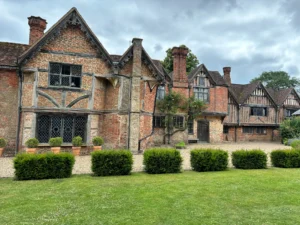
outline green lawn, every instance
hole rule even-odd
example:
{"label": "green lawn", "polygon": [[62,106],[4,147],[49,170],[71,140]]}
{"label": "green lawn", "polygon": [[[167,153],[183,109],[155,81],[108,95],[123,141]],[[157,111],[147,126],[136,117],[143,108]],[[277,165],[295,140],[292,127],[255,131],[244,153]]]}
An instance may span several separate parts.
{"label": "green lawn", "polygon": [[111,177],[74,176],[70,179],[31,181],[14,181],[10,179],[0,179],[0,224],[136,224],[140,225],[151,224],[273,224],[300,224],[300,169],[278,169],[272,168],[265,170],[230,170],[222,172],[208,172],[204,173],[186,172],[179,174],[157,175],[149,175],[142,173],[135,173],[131,176]]}

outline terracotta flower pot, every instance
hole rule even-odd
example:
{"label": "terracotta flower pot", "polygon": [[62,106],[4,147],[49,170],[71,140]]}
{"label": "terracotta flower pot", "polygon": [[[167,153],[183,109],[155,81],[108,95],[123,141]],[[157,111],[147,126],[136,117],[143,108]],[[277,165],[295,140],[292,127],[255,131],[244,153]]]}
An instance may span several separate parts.
{"label": "terracotta flower pot", "polygon": [[93,151],[100,151],[102,148],[102,146],[93,146]]}
{"label": "terracotta flower pot", "polygon": [[35,154],[36,152],[36,148],[27,148],[26,151],[26,153],[31,154]]}
{"label": "terracotta flower pot", "polygon": [[80,154],[81,147],[72,147],[72,149],[73,155],[77,156],[81,155]]}
{"label": "terracotta flower pot", "polygon": [[55,154],[59,154],[61,149],[61,147],[51,147],[51,151]]}
{"label": "terracotta flower pot", "polygon": [[3,155],[4,149],[5,148],[0,148],[0,157]]}

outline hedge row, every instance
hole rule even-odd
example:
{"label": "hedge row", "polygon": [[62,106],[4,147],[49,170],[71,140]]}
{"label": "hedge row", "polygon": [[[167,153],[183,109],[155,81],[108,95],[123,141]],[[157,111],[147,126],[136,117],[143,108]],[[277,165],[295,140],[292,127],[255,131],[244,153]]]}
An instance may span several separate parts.
{"label": "hedge row", "polygon": [[151,148],[153,149],[146,150],[144,153],[144,157],[143,162],[145,167],[145,171],[148,173],[152,174],[173,173],[178,173],[181,171],[181,167],[183,159],[182,158],[179,151],[175,149],[165,148]]}
{"label": "hedge row", "polygon": [[131,152],[127,150],[104,150],[100,151],[96,151],[92,153],[92,171],[93,171],[95,175],[99,176],[120,175],[127,175],[131,173],[133,162],[133,157]]}
{"label": "hedge row", "polygon": [[276,150],[271,153],[271,160],[272,164],[274,167],[291,168],[300,168],[300,151],[298,150],[292,149],[294,150]]}
{"label": "hedge row", "polygon": [[72,170],[75,160],[73,155],[69,153],[65,153],[55,154],[51,153],[39,154],[28,154],[22,153],[24,154],[19,154],[15,157],[14,162],[15,173],[16,179],[21,180],[41,179],[66,178],[72,176]]}
{"label": "hedge row", "polygon": [[232,163],[236,168],[243,169],[263,169],[267,167],[267,155],[261,150],[257,150],[253,149],[255,150],[239,150],[232,153]]}

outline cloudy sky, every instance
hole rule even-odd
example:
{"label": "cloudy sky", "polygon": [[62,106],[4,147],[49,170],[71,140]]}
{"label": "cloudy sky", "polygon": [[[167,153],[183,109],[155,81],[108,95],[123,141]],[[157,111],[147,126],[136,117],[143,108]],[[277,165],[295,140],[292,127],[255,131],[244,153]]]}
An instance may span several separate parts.
{"label": "cloudy sky", "polygon": [[71,8],[76,7],[110,54],[123,54],[128,47],[133,37],[144,38],[143,45],[152,58],[162,60],[166,55],[165,51],[170,47],[186,44],[198,58],[200,62],[205,64],[209,70],[218,70],[222,74],[222,67],[227,66],[232,66],[232,83],[246,83],[264,71],[284,70],[292,76],[300,77],[300,1],[296,0],[196,0],[101,0],[53,0],[49,1],[27,0],[0,0],[0,41],[23,43],[28,43],[29,29],[27,22],[27,16],[39,16],[47,20],[49,28]]}

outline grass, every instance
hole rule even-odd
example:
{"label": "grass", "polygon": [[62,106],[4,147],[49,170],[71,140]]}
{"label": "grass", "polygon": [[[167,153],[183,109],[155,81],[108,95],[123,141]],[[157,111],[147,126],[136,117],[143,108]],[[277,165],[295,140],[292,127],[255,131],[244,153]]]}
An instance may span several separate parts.
{"label": "grass", "polygon": [[100,177],[94,177],[86,175],[77,176],[67,179],[31,181],[14,181],[10,179],[0,179],[0,224],[140,224],[256,224],[300,224],[300,169],[282,169],[272,168],[265,170],[237,170],[233,169],[221,172],[214,172],[198,173],[190,171],[179,174],[149,175],[142,173],[135,173],[130,176]]}

